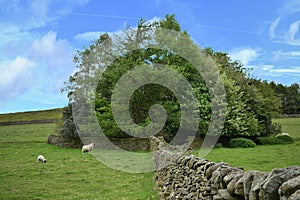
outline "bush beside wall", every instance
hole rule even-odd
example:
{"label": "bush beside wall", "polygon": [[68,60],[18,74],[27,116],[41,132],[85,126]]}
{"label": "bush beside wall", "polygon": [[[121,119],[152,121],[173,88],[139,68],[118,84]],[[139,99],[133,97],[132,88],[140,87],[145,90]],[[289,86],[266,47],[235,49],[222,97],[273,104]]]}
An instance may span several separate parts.
{"label": "bush beside wall", "polygon": [[289,136],[278,136],[276,137],[257,137],[255,141],[257,143],[255,144],[262,145],[268,145],[285,144],[289,144],[294,142],[293,138],[292,138]]}
{"label": "bush beside wall", "polygon": [[234,148],[252,148],[256,146],[256,145],[252,140],[245,138],[234,138],[230,140],[229,143],[229,147]]}

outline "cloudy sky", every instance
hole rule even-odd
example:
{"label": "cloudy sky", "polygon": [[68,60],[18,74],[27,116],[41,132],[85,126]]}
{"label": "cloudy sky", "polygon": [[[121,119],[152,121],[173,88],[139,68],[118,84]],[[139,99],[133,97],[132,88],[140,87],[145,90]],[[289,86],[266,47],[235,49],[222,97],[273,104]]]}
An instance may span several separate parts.
{"label": "cloudy sky", "polygon": [[103,32],[116,32],[128,25],[135,26],[139,18],[151,19],[162,18],[167,14],[175,14],[183,29],[187,31],[196,42],[203,47],[211,47],[215,50],[228,52],[232,59],[239,59],[245,66],[253,68],[252,75],[261,79],[289,85],[296,82],[300,84],[300,0],[254,0],[248,1],[234,0],[222,1],[212,0],[208,1],[200,0],[175,0],[171,1],[163,0],[112,0],[108,1],[100,0],[0,0],[0,113],[35,110],[63,107],[67,104],[67,98],[65,93],[60,93],[60,89],[75,69],[72,59],[75,51],[87,46]]}

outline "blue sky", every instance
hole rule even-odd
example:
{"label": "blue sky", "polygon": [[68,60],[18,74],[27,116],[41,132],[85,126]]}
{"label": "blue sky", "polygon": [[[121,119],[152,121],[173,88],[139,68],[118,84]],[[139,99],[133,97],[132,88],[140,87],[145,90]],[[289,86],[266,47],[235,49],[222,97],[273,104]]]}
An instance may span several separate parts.
{"label": "blue sky", "polygon": [[300,0],[267,0],[263,1],[255,0],[248,1],[238,0],[219,1],[215,0],[206,1],[202,0],[176,0],[172,1],[160,0],[131,0],[127,1],[119,0],[104,1],[100,0],[0,0],[0,113],[4,113],[45,109],[67,106],[67,98],[65,93],[60,93],[60,89],[75,69],[72,58],[75,52],[87,46],[103,32],[116,32],[128,25],[135,26],[139,18],[151,19],[162,18],[167,14],[175,14],[183,30],[187,30],[193,39],[202,47],[211,47],[215,50],[227,52],[233,60],[239,60],[247,67],[253,68],[252,75],[261,79],[289,85],[293,83],[300,83]]}

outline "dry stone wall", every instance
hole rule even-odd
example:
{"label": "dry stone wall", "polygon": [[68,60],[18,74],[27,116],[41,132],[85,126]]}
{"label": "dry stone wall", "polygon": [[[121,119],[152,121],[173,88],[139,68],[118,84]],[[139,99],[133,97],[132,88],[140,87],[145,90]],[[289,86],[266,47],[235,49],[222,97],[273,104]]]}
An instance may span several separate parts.
{"label": "dry stone wall", "polygon": [[[241,168],[233,167],[226,163],[217,163],[191,155],[187,155],[180,153],[175,154],[162,148],[166,143],[160,138],[152,137],[150,143],[152,150],[156,147],[154,162],[156,168],[155,179],[156,185],[159,195],[159,199],[170,200],[176,199],[185,200],[199,199],[208,200],[294,200],[300,200],[300,166],[295,166],[279,169],[275,169],[270,172],[262,172],[253,170],[245,171]],[[162,166],[168,163],[167,167]]]}
{"label": "dry stone wall", "polygon": [[95,147],[100,149],[115,150],[119,148],[129,151],[149,151],[149,139],[147,138],[124,138],[120,139],[116,138],[110,139],[110,143],[109,143],[105,140],[96,139],[90,138],[85,138],[67,139],[63,138],[58,135],[54,135],[52,134],[48,136],[48,143],[51,144],[63,147],[80,148],[85,144],[95,143]]}

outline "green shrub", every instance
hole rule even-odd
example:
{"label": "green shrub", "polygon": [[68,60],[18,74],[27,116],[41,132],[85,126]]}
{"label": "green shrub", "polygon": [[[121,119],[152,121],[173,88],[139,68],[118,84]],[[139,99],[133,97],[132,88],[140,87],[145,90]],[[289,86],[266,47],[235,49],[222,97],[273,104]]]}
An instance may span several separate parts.
{"label": "green shrub", "polygon": [[289,136],[279,136],[275,137],[260,137],[256,138],[256,144],[261,145],[268,145],[285,144],[289,144],[294,142],[293,138],[292,138]]}
{"label": "green shrub", "polygon": [[72,104],[69,103],[68,106],[64,107],[63,110],[63,120],[61,125],[58,124],[58,126],[61,126],[60,130],[58,131],[60,136],[63,138],[74,139],[80,138],[79,137],[78,132],[77,132],[73,117],[72,112]]}
{"label": "green shrub", "polygon": [[278,123],[272,123],[270,127],[270,134],[268,135],[273,136],[274,136],[282,132],[282,126]]}
{"label": "green shrub", "polygon": [[222,148],[223,147],[222,143],[218,143],[213,147],[216,148]]}
{"label": "green shrub", "polygon": [[242,138],[234,138],[230,140],[229,143],[229,147],[234,148],[250,148],[255,147],[256,144],[251,140],[250,139]]}
{"label": "green shrub", "polygon": [[282,143],[281,140],[275,137],[257,137],[256,140],[256,144],[259,145],[271,145],[280,144]]}
{"label": "green shrub", "polygon": [[289,136],[277,136],[276,138],[280,140],[284,143],[286,144],[290,144],[294,142],[293,138]]}

